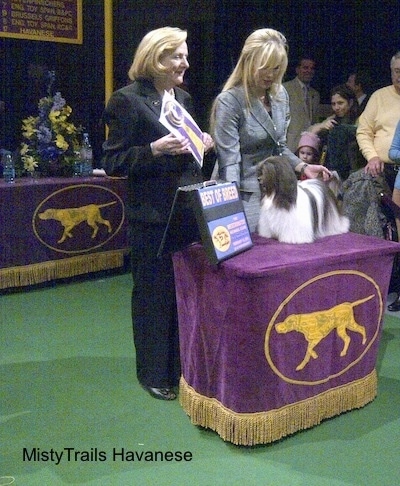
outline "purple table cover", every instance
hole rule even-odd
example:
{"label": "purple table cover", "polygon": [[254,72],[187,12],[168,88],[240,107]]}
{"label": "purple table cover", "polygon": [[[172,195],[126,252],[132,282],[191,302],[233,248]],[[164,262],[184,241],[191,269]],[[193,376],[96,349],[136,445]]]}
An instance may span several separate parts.
{"label": "purple table cover", "polygon": [[181,403],[193,423],[216,430],[224,440],[246,445],[271,442],[296,431],[316,425],[324,419],[366,404],[376,397],[377,379],[375,365],[394,254],[400,250],[399,244],[372,237],[349,233],[321,239],[312,244],[290,245],[253,235],[254,248],[216,266],[210,264],[201,245],[196,244],[174,255],[181,349],[182,373],[180,392]]}
{"label": "purple table cover", "polygon": [[62,278],[88,272],[121,266],[128,247],[125,216],[126,179],[89,177],[85,178],[49,178],[35,179],[25,178],[17,179],[13,185],[0,180],[0,288],[28,285],[56,278]]}

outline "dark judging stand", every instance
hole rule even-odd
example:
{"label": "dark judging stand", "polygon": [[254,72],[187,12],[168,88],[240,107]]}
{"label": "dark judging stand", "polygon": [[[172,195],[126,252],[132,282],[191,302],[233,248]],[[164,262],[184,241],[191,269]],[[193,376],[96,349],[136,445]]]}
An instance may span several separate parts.
{"label": "dark judging stand", "polygon": [[253,235],[254,248],[216,266],[210,264],[201,245],[196,244],[174,254],[180,333],[182,372],[180,388],[180,402],[194,424],[213,429],[225,440],[235,444],[250,445],[273,442],[287,435],[313,426],[325,419],[365,405],[376,397],[377,389],[376,360],[393,258],[399,250],[399,244],[376,238],[350,233],[344,235],[328,237],[311,244],[289,245]]}

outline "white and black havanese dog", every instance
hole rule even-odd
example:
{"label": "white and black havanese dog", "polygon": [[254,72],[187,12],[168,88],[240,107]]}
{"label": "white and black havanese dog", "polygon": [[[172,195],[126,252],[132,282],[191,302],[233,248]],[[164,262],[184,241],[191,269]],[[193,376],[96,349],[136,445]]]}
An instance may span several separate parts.
{"label": "white and black havanese dog", "polygon": [[260,216],[257,230],[259,235],[269,238],[274,238],[281,242],[290,243],[310,243],[321,237],[346,233],[349,229],[349,219],[341,214],[335,196],[324,181],[317,179],[310,179],[302,181],[298,181],[295,173],[287,158],[280,156],[272,156],[257,164],[257,175],[260,186],[261,196]]}

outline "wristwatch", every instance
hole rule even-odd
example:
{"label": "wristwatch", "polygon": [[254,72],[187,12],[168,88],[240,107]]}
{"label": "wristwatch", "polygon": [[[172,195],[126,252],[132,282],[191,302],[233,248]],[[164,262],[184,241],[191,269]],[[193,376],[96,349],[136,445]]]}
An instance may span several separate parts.
{"label": "wristwatch", "polygon": [[304,176],[305,169],[308,167],[308,164],[306,163],[305,162],[301,168],[300,173],[300,177],[303,176]]}

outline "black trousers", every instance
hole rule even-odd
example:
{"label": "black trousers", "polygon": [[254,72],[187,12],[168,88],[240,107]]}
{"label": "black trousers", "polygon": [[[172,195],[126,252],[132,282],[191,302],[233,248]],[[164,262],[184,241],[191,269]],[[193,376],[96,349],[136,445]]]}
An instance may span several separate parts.
{"label": "black trousers", "polygon": [[154,225],[143,223],[130,224],[131,253],[133,282],[132,301],[132,312],[133,334],[136,353],[136,363],[137,377],[140,383],[152,387],[169,387],[178,385],[180,374],[179,339],[175,287],[172,258],[168,255],[158,259],[157,252],[165,227],[164,225]]}

